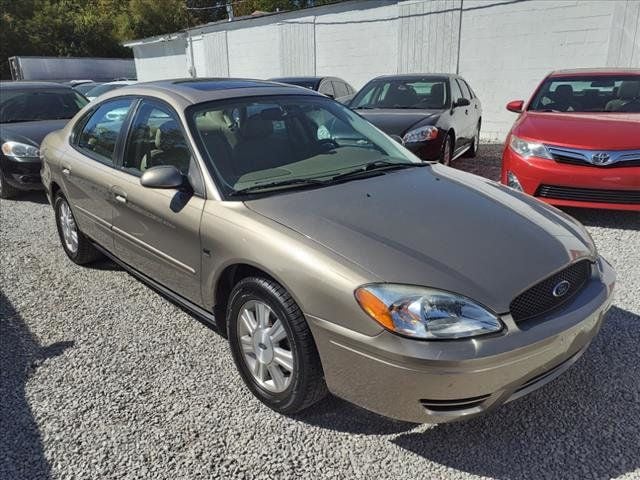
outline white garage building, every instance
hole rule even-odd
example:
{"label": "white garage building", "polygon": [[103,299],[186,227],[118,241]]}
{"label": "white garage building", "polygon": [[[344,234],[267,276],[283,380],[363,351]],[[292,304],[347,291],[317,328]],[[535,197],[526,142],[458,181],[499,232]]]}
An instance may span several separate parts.
{"label": "white garage building", "polygon": [[344,3],[204,25],[184,31],[125,43],[133,49],[139,81],[168,78],[221,76],[263,78],[294,75],[325,75],[342,77],[358,89],[374,76],[392,73],[457,72],[469,81],[484,104],[483,134],[484,140],[502,140],[515,117],[503,108],[508,100],[526,98],[545,74],[554,69],[582,67],[640,67],[640,0],[353,0]]}

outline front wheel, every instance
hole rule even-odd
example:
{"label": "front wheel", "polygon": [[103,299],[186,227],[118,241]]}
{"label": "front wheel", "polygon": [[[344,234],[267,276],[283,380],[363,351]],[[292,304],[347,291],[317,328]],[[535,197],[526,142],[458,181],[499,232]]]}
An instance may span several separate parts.
{"label": "front wheel", "polygon": [[227,310],[227,318],[231,351],[236,365],[244,382],[257,398],[275,411],[286,414],[296,413],[319,401],[327,393],[318,353],[307,323],[300,309],[284,288],[276,282],[267,278],[249,277],[240,281],[233,289]]}
{"label": "front wheel", "polygon": [[442,145],[440,157],[439,162],[447,166],[451,164],[453,152],[453,136],[449,133],[445,138]]}

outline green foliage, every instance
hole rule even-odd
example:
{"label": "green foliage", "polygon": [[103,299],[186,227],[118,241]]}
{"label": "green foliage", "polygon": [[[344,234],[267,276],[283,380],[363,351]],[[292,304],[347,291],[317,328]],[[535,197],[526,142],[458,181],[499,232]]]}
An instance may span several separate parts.
{"label": "green foliage", "polygon": [[[7,58],[18,55],[60,56],[131,57],[132,51],[120,45],[124,41],[178,31],[193,26],[227,18],[226,0],[0,0],[0,78],[11,78]],[[234,5],[234,13],[236,17],[250,14],[257,10],[263,11],[290,10],[312,5],[308,0],[231,0]],[[312,0],[315,5],[330,3],[336,0]]]}

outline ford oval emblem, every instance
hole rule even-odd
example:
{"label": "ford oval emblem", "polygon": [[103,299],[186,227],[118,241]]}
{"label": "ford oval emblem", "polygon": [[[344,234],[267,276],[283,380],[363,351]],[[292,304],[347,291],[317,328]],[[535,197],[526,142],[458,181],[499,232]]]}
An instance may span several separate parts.
{"label": "ford oval emblem", "polygon": [[555,285],[552,291],[553,296],[558,298],[562,297],[567,294],[570,288],[571,284],[566,280],[564,280]]}

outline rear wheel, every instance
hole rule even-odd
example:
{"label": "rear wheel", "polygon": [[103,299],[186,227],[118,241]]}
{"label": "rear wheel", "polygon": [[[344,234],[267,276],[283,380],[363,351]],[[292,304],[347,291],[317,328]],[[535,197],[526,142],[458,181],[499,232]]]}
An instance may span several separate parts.
{"label": "rear wheel", "polygon": [[307,323],[300,309],[284,288],[273,280],[257,277],[250,277],[242,280],[235,286],[231,294],[227,311],[230,346],[235,363],[245,383],[254,395],[273,410],[286,414],[296,413],[312,405],[324,397],[327,391],[317,350]]}
{"label": "rear wheel", "polygon": [[2,171],[0,171],[0,198],[5,199],[13,198],[18,194],[18,190],[12,186],[8,184],[6,180]]}
{"label": "rear wheel", "polygon": [[54,201],[54,209],[56,216],[56,223],[61,243],[66,254],[74,263],[82,265],[95,261],[102,256],[91,243],[87,237],[79,230],[69,204],[63,194],[58,192]]}
{"label": "rear wheel", "polygon": [[448,166],[451,164],[453,152],[453,137],[451,133],[448,133],[445,139],[442,144],[440,157],[439,161],[443,164]]}

